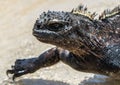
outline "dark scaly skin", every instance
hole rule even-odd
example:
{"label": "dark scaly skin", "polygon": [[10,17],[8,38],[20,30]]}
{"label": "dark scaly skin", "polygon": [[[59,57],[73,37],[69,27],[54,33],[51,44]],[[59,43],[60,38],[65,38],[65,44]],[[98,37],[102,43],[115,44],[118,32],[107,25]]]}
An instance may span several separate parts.
{"label": "dark scaly skin", "polygon": [[21,76],[28,73],[32,73],[41,68],[50,66],[55,64],[60,61],[62,61],[73,68],[79,71],[92,73],[96,73],[105,75],[110,76],[110,77],[119,79],[120,71],[120,7],[118,7],[117,10],[112,10],[117,12],[112,13],[111,16],[107,16],[106,18],[95,20],[88,17],[84,15],[71,12],[54,12],[48,11],[46,14],[45,12],[40,15],[40,18],[37,19],[34,26],[33,31],[33,35],[40,41],[46,43],[52,44],[58,46],[55,48],[53,48],[45,52],[38,57],[37,58],[23,59],[19,60],[21,59],[16,60],[15,65],[11,67],[13,68],[11,70],[7,70],[7,74],[13,74],[13,80],[17,77]]}

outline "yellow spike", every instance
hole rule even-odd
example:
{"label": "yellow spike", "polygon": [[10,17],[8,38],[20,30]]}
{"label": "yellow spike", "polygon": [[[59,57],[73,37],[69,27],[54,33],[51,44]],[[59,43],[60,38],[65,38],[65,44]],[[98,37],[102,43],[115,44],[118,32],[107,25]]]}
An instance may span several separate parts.
{"label": "yellow spike", "polygon": [[103,12],[99,17],[99,19],[106,19],[104,18],[109,17],[116,14],[120,12],[120,5],[111,10],[108,9],[103,11]]}
{"label": "yellow spike", "polygon": [[[91,19],[95,19],[94,18],[96,14],[93,13],[92,15],[92,13],[87,11],[87,6],[84,7],[83,5],[79,5],[77,8],[72,10],[71,12],[74,14],[82,15],[87,17]],[[93,14],[94,14],[94,15],[93,16]]]}

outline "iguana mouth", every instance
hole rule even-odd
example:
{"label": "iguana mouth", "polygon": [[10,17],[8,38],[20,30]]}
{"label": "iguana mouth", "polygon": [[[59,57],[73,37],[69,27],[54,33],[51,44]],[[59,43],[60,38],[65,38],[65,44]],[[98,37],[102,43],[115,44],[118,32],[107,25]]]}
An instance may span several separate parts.
{"label": "iguana mouth", "polygon": [[47,30],[38,29],[40,30],[35,29],[34,28],[33,33],[36,37],[38,35],[39,36],[41,34],[49,34],[47,35],[52,34],[58,34],[53,31]]}
{"label": "iguana mouth", "polygon": [[52,40],[50,36],[52,35],[53,36],[57,36],[58,34],[53,31],[52,31],[45,29],[40,29],[36,28],[36,25],[33,30],[33,34],[38,40],[42,41],[47,42]]}

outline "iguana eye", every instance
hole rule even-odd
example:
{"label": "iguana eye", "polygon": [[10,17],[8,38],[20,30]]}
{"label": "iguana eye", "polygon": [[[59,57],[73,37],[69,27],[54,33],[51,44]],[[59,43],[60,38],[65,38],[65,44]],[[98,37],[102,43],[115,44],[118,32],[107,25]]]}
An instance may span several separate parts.
{"label": "iguana eye", "polygon": [[50,25],[49,23],[49,28],[48,29],[52,31],[60,31],[62,27],[63,27],[65,26],[61,23],[51,23]]}

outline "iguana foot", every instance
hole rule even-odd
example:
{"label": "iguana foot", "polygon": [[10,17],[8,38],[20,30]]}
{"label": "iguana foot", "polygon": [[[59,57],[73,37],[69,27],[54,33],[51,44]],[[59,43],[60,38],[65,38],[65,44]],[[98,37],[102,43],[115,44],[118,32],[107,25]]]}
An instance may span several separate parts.
{"label": "iguana foot", "polygon": [[7,75],[9,74],[13,74],[12,79],[14,81],[16,77],[19,77],[23,75],[28,73],[32,73],[36,71],[37,68],[34,62],[36,61],[36,58],[33,58],[29,59],[19,59],[15,61],[15,65],[10,67],[13,68],[6,71]]}

